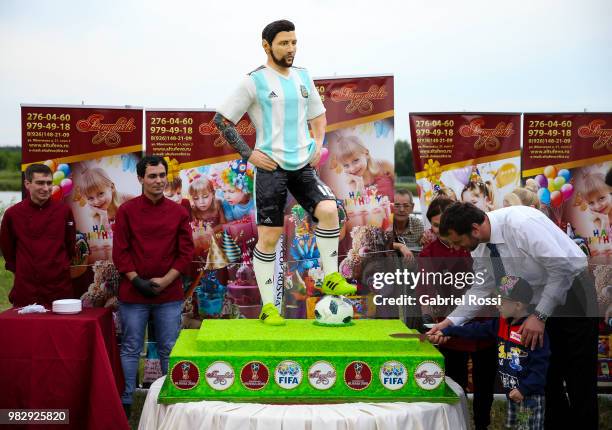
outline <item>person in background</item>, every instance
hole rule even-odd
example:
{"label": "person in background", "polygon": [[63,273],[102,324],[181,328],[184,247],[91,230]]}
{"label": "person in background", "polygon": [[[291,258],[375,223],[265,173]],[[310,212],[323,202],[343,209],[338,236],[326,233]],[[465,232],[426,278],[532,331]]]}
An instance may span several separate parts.
{"label": "person in background", "polygon": [[393,229],[394,235],[393,248],[405,258],[409,260],[415,258],[411,249],[420,248],[420,244],[424,229],[423,221],[417,216],[412,213],[414,206],[413,198],[411,192],[403,189],[395,190],[393,209],[394,216],[393,219]]}
{"label": "person in background", "polygon": [[15,274],[13,286],[9,294],[9,300],[14,307],[20,307],[35,303],[48,306],[55,300],[62,299],[75,298],[70,275],[70,263],[75,254],[76,229],[73,215],[69,207],[62,202],[51,200],[52,180],[52,172],[48,166],[41,164],[32,164],[26,168],[24,184],[29,197],[7,209],[2,219],[0,230],[0,248],[6,263],[6,269]]}
{"label": "person in background", "polygon": [[141,195],[121,205],[117,213],[113,239],[113,261],[121,276],[119,291],[119,312],[123,334],[120,353],[125,380],[125,387],[121,400],[129,417],[135,387],[139,360],[143,347],[147,322],[152,314],[163,375],[167,373],[169,355],[180,331],[183,296],[183,288],[180,275],[188,272],[194,249],[187,210],[164,196],[167,179],[167,163],[163,158],[156,156],[146,156],[137,163],[137,174],[143,190]]}

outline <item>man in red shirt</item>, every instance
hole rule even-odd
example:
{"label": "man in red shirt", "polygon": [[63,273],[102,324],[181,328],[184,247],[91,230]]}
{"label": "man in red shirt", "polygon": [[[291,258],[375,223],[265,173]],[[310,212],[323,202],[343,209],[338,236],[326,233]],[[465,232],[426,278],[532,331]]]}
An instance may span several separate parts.
{"label": "man in red shirt", "polygon": [[24,184],[29,193],[27,198],[7,209],[2,220],[0,231],[0,247],[6,262],[6,269],[15,274],[14,284],[8,298],[15,308],[35,303],[49,305],[56,299],[74,298],[74,293],[70,276],[70,260],[74,256],[76,231],[73,216],[69,207],[62,203],[51,199],[52,179],[52,172],[48,166],[41,164],[32,164],[26,168]]}
{"label": "man in red shirt", "polygon": [[137,174],[144,191],[141,195],[121,205],[117,212],[113,238],[113,262],[122,276],[119,291],[119,309],[123,336],[120,355],[125,378],[125,389],[121,399],[128,416],[135,387],[139,356],[143,348],[145,329],[151,313],[153,318],[162,371],[166,375],[168,368],[168,357],[180,331],[183,290],[180,275],[187,273],[194,249],[187,210],[164,196],[164,191],[167,181],[167,163],[162,157],[146,156],[137,164]]}

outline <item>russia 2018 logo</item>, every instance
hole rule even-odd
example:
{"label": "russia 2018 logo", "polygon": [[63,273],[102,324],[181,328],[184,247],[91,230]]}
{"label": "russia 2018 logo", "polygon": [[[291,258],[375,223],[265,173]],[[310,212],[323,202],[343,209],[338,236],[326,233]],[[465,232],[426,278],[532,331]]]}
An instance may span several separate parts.
{"label": "russia 2018 logo", "polygon": [[302,380],[302,370],[299,364],[293,361],[286,360],[279,363],[275,370],[275,381],[279,387],[289,390],[295,388],[299,386]]}
{"label": "russia 2018 logo", "polygon": [[269,380],[269,372],[267,367],[261,362],[257,361],[253,361],[246,364],[242,369],[240,376],[241,381],[244,387],[250,390],[261,390],[266,386]]}
{"label": "russia 2018 logo", "polygon": [[198,385],[200,375],[199,370],[196,364],[190,361],[180,361],[174,365],[170,373],[172,382],[177,389],[182,390],[189,390]]}
{"label": "russia 2018 logo", "polygon": [[366,389],[370,385],[372,378],[372,373],[369,365],[362,361],[352,361],[346,368],[344,374],[344,379],[347,386],[351,389],[360,391]]}

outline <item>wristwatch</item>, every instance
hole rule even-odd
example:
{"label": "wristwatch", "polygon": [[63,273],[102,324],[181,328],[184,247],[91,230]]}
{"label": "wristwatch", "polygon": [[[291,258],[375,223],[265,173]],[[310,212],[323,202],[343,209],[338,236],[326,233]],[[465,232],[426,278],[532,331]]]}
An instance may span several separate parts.
{"label": "wristwatch", "polygon": [[534,316],[540,321],[544,323],[546,323],[547,318],[548,320],[548,315],[539,311],[535,310],[533,313]]}

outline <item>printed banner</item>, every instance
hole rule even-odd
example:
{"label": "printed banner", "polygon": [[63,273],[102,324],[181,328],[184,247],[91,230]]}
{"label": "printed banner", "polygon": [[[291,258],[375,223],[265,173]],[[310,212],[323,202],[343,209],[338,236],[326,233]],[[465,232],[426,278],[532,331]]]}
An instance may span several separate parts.
{"label": "printed banner", "polygon": [[73,283],[85,306],[110,306],[115,304],[119,280],[119,276],[112,262],[112,227],[118,207],[126,201],[140,194],[141,188],[136,173],[136,165],[142,154],[142,109],[81,106],[36,106],[22,105],[22,169],[33,163],[43,163],[49,166],[53,172],[52,199],[63,201],[71,207],[75,219],[77,231],[77,252],[71,268]]}
{"label": "printed banner", "polygon": [[606,176],[612,168],[612,113],[578,113],[574,114],[524,114],[523,137],[524,142],[522,175],[524,179],[533,178],[537,187],[538,199],[542,207],[557,224],[566,231],[591,255],[591,262],[606,264],[612,263],[612,244],[609,237],[612,218],[612,187],[606,183]]}
{"label": "printed banner", "polygon": [[[353,298],[357,318],[372,315],[375,309],[367,304],[369,295],[367,261],[389,248],[392,229],[391,208],[394,191],[394,125],[393,76],[388,76],[315,79],[315,83],[326,109],[327,129],[321,161],[318,167],[320,178],[332,191],[340,208],[341,224],[339,255],[340,271],[347,278],[358,285],[357,297]],[[314,318],[314,307],[321,294],[320,288],[323,278],[323,272],[314,234],[315,222],[292,198],[286,208],[285,235],[287,239],[287,262],[285,274],[285,316],[299,318]]]}
{"label": "printed banner", "polygon": [[[146,120],[146,154],[164,156],[169,166],[166,197],[182,205],[189,211],[195,249],[194,260],[189,274],[183,278],[187,301],[185,310],[189,317],[194,319],[244,316],[257,319],[261,306],[260,297],[251,263],[252,251],[258,238],[255,222],[255,205],[253,193],[254,177],[253,167],[242,159],[219,133],[213,121],[215,110],[147,110],[145,114]],[[249,145],[253,146],[255,142],[255,129],[246,114],[236,126],[240,134]]]}
{"label": "printed banner", "polygon": [[442,195],[455,200],[471,202],[483,210],[487,211],[502,207],[505,195],[520,185],[520,114],[466,113],[415,113],[410,115],[411,136],[417,184],[424,222],[427,223],[425,215],[432,198]]}
{"label": "printed banner", "polygon": [[538,202],[542,210],[579,245],[589,257],[590,267],[594,276],[599,312],[604,318],[600,327],[598,375],[600,382],[610,381],[608,345],[608,336],[612,327],[612,244],[610,238],[612,224],[612,187],[605,180],[612,168],[612,113],[566,113],[542,114],[524,114],[523,129],[523,178],[536,189]]}

